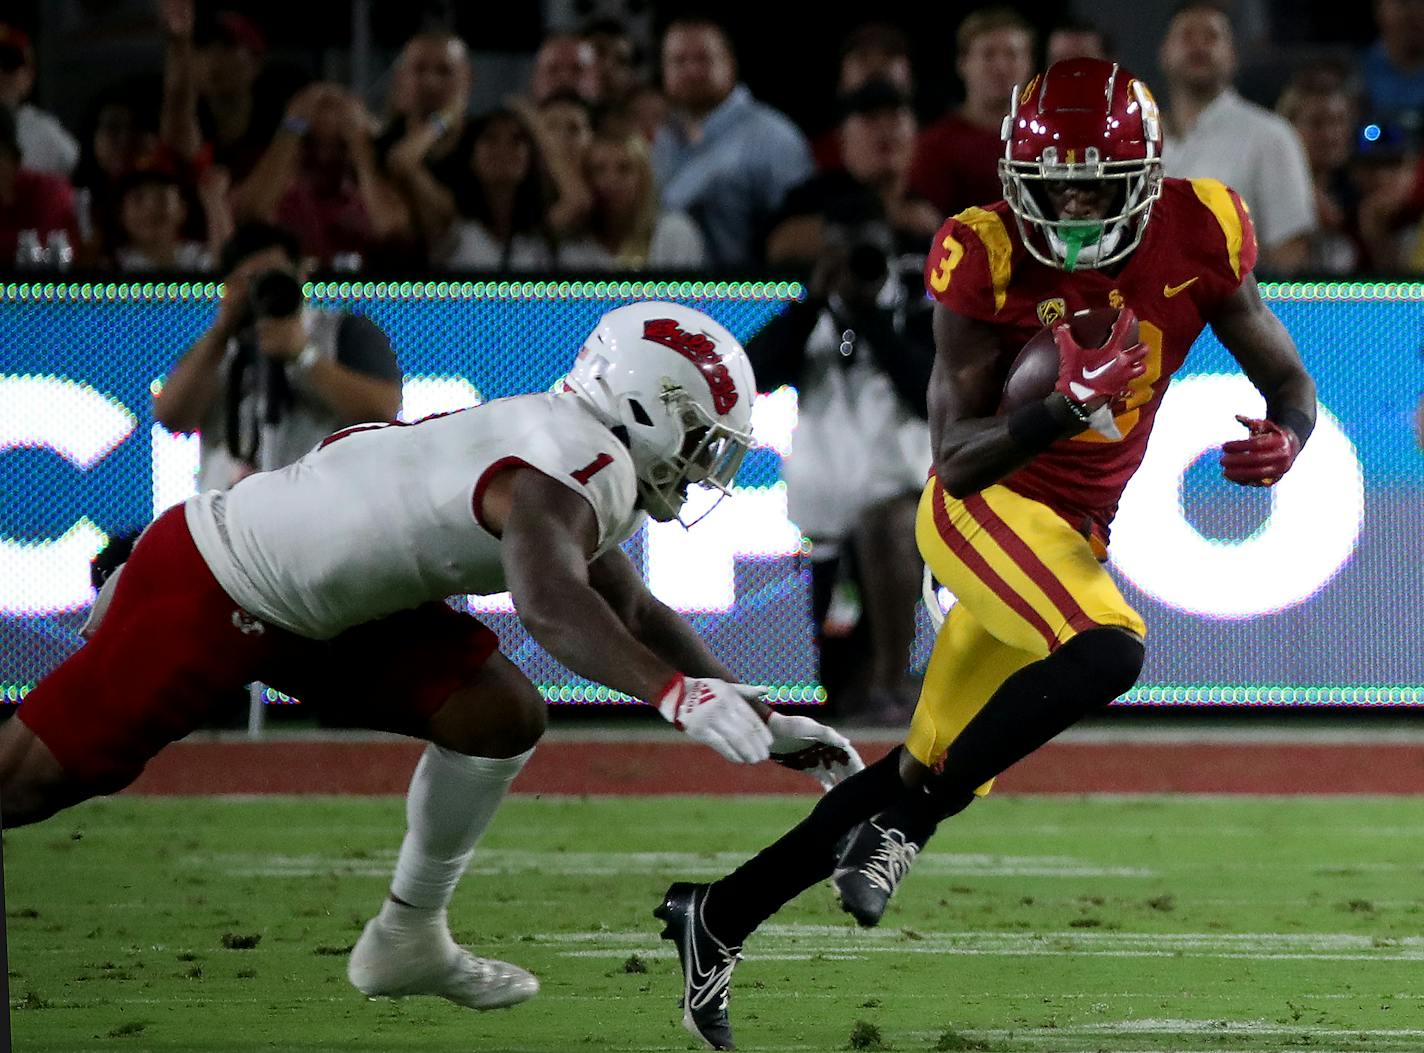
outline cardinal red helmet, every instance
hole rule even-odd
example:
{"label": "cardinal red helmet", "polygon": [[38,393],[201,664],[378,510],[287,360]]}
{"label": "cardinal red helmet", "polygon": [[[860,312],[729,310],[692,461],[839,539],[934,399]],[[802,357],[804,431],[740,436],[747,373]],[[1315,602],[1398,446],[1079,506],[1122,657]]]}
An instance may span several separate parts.
{"label": "cardinal red helmet", "polygon": [[[1157,105],[1147,85],[1114,62],[1081,58],[1058,62],[1015,91],[1001,134],[1006,149],[999,165],[1005,195],[1027,250],[1040,261],[1063,270],[1106,266],[1124,258],[1140,244],[1152,206],[1160,192],[1162,135]],[[1064,218],[1050,203],[1046,188],[1075,181],[1093,182],[1111,193],[1107,214],[1100,219]]]}

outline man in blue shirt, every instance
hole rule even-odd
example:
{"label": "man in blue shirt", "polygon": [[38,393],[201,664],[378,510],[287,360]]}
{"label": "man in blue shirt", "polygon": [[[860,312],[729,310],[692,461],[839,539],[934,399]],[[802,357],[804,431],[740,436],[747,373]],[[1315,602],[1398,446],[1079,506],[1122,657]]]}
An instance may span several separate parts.
{"label": "man in blue shirt", "polygon": [[1412,112],[1416,116],[1424,112],[1424,3],[1419,0],[1377,0],[1374,11],[1381,35],[1365,55],[1363,66],[1365,88],[1372,112],[1397,118]]}
{"label": "man in blue shirt", "polygon": [[760,261],[764,236],[788,189],[806,179],[814,171],[807,138],[784,114],[756,100],[737,79],[737,67],[730,40],[720,25],[701,18],[675,20],[664,35],[662,61],[664,86],[672,112],[653,145],[653,162],[665,208],[689,214],[704,234],[710,263],[717,266],[744,266]]}

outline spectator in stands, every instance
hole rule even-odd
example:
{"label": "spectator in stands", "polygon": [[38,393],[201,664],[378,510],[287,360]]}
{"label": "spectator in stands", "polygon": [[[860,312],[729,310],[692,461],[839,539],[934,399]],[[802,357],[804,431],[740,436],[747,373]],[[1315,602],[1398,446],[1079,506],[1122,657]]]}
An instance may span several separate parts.
{"label": "spectator in stands", "polygon": [[176,271],[205,272],[211,270],[221,247],[233,231],[227,199],[228,179],[225,169],[213,165],[207,169],[199,184],[199,197],[208,234],[207,242],[185,238],[184,229],[188,210],[181,183],[171,170],[159,167],[142,168],[132,171],[123,179],[119,211],[122,236],[112,255],[113,265],[121,272]]}
{"label": "spectator in stands", "polygon": [[265,37],[255,23],[245,15],[232,11],[221,11],[197,24],[195,37],[196,79],[200,101],[198,120],[204,142],[211,146],[213,161],[227,168],[235,180],[243,179],[259,159],[275,131],[285,101],[274,88],[260,81],[267,48]]}
{"label": "spectator in stands", "polygon": [[0,267],[36,265],[40,260],[17,260],[17,245],[22,234],[32,233],[38,245],[46,246],[57,232],[62,232],[72,247],[79,240],[71,184],[63,177],[48,173],[32,171],[23,166],[15,115],[6,107],[0,106]]}
{"label": "spectator in stands", "polygon": [[1375,0],[1374,10],[1380,36],[1364,56],[1363,73],[1365,92],[1371,112],[1392,121],[1398,121],[1417,127],[1424,123],[1424,3],[1419,0]]}
{"label": "spectator in stands", "polygon": [[14,116],[24,167],[33,172],[69,176],[76,166],[80,151],[78,142],[54,116],[28,102],[35,81],[35,56],[29,36],[13,24],[0,23],[0,105],[11,111]]}
{"label": "spectator in stands", "polygon": [[304,89],[291,99],[278,132],[250,175],[234,193],[234,211],[240,221],[260,220],[277,224],[297,235],[303,255],[327,266],[337,264],[350,269],[371,258],[381,259],[387,247],[404,246],[412,235],[406,204],[377,165],[371,119],[360,100],[339,85],[319,82]]}
{"label": "spectator in stands", "polygon": [[591,104],[600,102],[601,75],[596,51],[592,42],[579,35],[560,33],[545,38],[535,55],[530,94],[537,105],[556,95],[571,93]]}
{"label": "spectator in stands", "polygon": [[159,122],[162,90],[156,80],[141,76],[102,91],[85,123],[80,158],[73,177],[80,243],[75,246],[77,258],[87,265],[109,255],[121,239],[119,199],[123,178],[144,163],[151,163],[160,157]]}
{"label": "spectator in stands", "polygon": [[1093,58],[1103,60],[1112,60],[1112,44],[1105,31],[1093,22],[1077,19],[1071,19],[1057,23],[1049,32],[1045,46],[1045,66],[1071,58]]}
{"label": "spectator in stands", "polygon": [[675,270],[700,268],[706,260],[701,233],[686,215],[662,210],[646,141],[639,136],[610,129],[599,130],[585,153],[584,174],[592,199],[583,237],[563,254],[564,265],[575,268]]}
{"label": "spectator in stands", "polygon": [[659,132],[668,119],[669,108],[667,98],[655,84],[642,84],[633,89],[623,107],[624,123],[627,130],[639,135],[650,146],[655,142]]}
{"label": "spectator in stands", "polygon": [[1316,223],[1310,171],[1299,136],[1285,119],[1243,98],[1231,87],[1238,67],[1231,24],[1225,9],[1213,0],[1190,0],[1174,13],[1160,51],[1160,64],[1168,85],[1170,106],[1164,111],[1164,171],[1170,176],[1187,178],[1208,177],[1218,179],[1237,190],[1251,211],[1260,248],[1260,269],[1283,275],[1300,271],[1309,262],[1309,240]]}
{"label": "spectator in stands", "polygon": [[916,692],[906,683],[922,564],[915,545],[915,511],[931,458],[925,394],[934,356],[931,316],[918,279],[907,284],[893,271],[894,242],[882,222],[828,222],[806,300],[792,304],[746,344],[760,386],[771,390],[788,383],[798,390],[798,425],[784,469],[790,517],[810,540],[813,612],[820,657],[820,675],[834,713],[898,726],[907,720]]}
{"label": "spectator in stands", "polygon": [[565,169],[534,108],[519,100],[508,109],[498,110],[473,122],[473,148],[468,161],[468,172],[452,196],[451,206],[457,217],[449,233],[450,248],[443,258],[448,266],[459,269],[534,270],[558,268],[560,242],[583,223],[589,208],[588,194],[578,172]]}
{"label": "spectator in stands", "polygon": [[1277,112],[1291,123],[1300,137],[1310,169],[1318,225],[1311,235],[1306,270],[1313,274],[1349,275],[1361,269],[1364,262],[1358,233],[1358,197],[1350,172],[1356,129],[1356,105],[1339,71],[1316,67],[1296,73],[1277,102]]}
{"label": "spectator in stands", "polygon": [[448,33],[421,33],[407,42],[396,65],[391,101],[392,119],[377,141],[375,149],[410,210],[415,230],[428,246],[444,234],[455,219],[453,189],[466,180],[474,139],[468,110],[473,75],[464,41]]}
{"label": "spectator in stands", "polygon": [[637,44],[623,23],[615,19],[604,18],[591,21],[583,27],[582,36],[592,47],[595,55],[597,79],[594,97],[605,107],[623,107],[640,84],[639,71],[640,56]]}
{"label": "spectator in stands", "polygon": [[301,260],[294,236],[267,224],[248,224],[238,228],[223,249],[221,264],[226,288],[214,322],[173,367],[154,399],[154,417],[171,431],[200,433],[199,489],[227,489],[252,472],[285,466],[299,459],[329,433],[359,423],[394,419],[401,405],[401,374],[389,342],[379,327],[363,316],[310,307],[303,301]]}
{"label": "spectator in stands", "polygon": [[[898,27],[883,23],[868,23],[854,30],[843,42],[836,91],[836,99],[843,99],[871,81],[884,81],[893,85],[907,97],[913,98],[914,90],[913,72],[909,52],[908,39]],[[812,141],[813,156],[818,168],[824,170],[839,167],[841,131],[837,123]]]}
{"label": "spectator in stands", "polygon": [[777,222],[768,239],[766,256],[770,262],[812,264],[826,251],[825,234],[828,224],[853,218],[884,220],[896,238],[896,253],[918,253],[922,265],[925,248],[942,221],[938,210],[909,191],[907,183],[915,145],[916,122],[910,99],[889,81],[870,81],[842,99],[843,117],[840,129],[844,167],[817,173],[788,193]]}
{"label": "spectator in stands", "polygon": [[725,30],[712,20],[682,17],[669,25],[663,40],[662,62],[663,82],[673,114],[659,132],[653,148],[653,162],[666,209],[685,212],[698,224],[706,242],[710,264],[726,267],[744,267],[757,262],[768,225],[788,189],[812,174],[812,163],[805,135],[783,114],[754,99],[747,87],[738,83],[735,55]]}
{"label": "spectator in stands", "polygon": [[843,43],[837,85],[837,97],[848,95],[871,81],[884,81],[891,84],[908,97],[913,97],[915,85],[908,40],[903,30],[891,23],[866,23],[852,32]]}
{"label": "spectator in stands", "polygon": [[1034,30],[1014,9],[1006,7],[990,7],[973,12],[960,24],[956,36],[958,58],[957,69],[965,89],[965,101],[921,132],[910,177],[911,189],[948,216],[974,205],[982,205],[1003,197],[997,162],[1002,153],[1001,128],[1014,86],[1025,84],[1033,72]]}
{"label": "spectator in stands", "polygon": [[537,106],[540,121],[548,132],[552,148],[556,151],[576,170],[582,168],[585,152],[593,136],[593,117],[591,107],[578,95],[566,91],[548,97]]}

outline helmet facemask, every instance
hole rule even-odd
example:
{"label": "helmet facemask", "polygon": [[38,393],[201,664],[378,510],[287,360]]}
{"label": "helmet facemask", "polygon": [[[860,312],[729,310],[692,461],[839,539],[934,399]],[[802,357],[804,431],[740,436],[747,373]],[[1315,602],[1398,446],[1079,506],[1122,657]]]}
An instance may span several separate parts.
{"label": "helmet facemask", "polygon": [[[681,387],[669,384],[664,386],[661,396],[668,417],[681,437],[673,455],[642,460],[633,448],[640,503],[653,519],[663,522],[676,520],[688,528],[707,515],[728,492],[751,441],[750,434],[730,428],[716,420]],[[689,486],[695,484],[717,491],[720,497],[693,522],[683,521],[681,512]]]}
{"label": "helmet facemask", "polygon": [[[1067,271],[1085,268],[1103,268],[1123,259],[1140,245],[1150,211],[1160,192],[1161,163],[1159,158],[1101,161],[1096,148],[1085,149],[1083,162],[1059,163],[1056,148],[1047,147],[1039,161],[999,160],[999,167],[1006,201],[1013,213],[1025,248],[1042,263]],[[1102,218],[1066,219],[1054,214],[1045,190],[1048,182],[1095,182],[1112,187],[1111,206]]]}

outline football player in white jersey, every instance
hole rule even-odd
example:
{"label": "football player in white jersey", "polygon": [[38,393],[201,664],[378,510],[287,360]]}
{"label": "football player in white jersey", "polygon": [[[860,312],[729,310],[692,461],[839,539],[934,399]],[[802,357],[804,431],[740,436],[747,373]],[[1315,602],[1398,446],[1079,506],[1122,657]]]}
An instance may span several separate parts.
{"label": "football player in white jersey", "polygon": [[190,499],[153,522],[98,601],[107,605],[88,643],[36,687],[0,731],[0,804],[7,827],[38,821],[71,804],[126,787],[161,748],[198,726],[225,691],[255,680],[342,714],[345,721],[428,739],[408,794],[408,825],[388,899],[365,929],[349,960],[348,978],[367,995],[435,994],[480,1010],[514,1004],[537,992],[536,978],[516,966],[475,957],[450,937],[445,910],[478,840],[545,728],[545,706],[536,688],[500,653],[492,631],[442,601],[452,595],[509,591],[524,626],[553,657],[578,674],[655,705],[668,721],[732,761],[754,763],[772,756],[829,784],[861,765],[848,741],[810,718],[772,713],[715,658],[687,622],[653,597],[620,547],[646,518],[677,519],[690,485],[727,488],[749,444],[754,378],[741,346],[724,328],[699,312],[672,303],[639,303],[607,313],[585,343],[561,393],[518,396],[407,425],[367,424],[336,433],[296,464]]}

